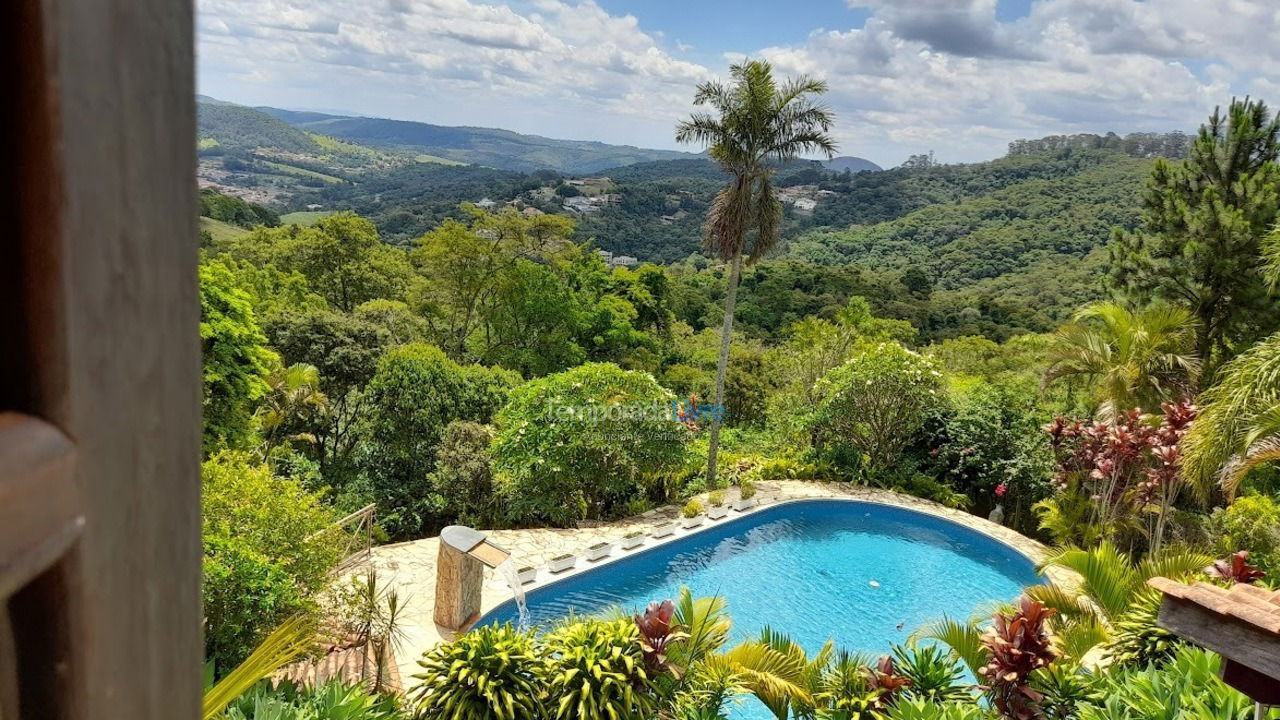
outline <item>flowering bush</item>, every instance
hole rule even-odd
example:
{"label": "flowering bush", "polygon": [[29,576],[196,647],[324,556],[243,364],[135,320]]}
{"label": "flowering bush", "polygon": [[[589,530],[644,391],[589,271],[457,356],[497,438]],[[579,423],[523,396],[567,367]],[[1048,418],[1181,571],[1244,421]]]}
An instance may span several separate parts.
{"label": "flowering bush", "polygon": [[937,475],[968,496],[976,513],[986,515],[995,504],[1005,506],[1009,525],[1020,530],[1031,530],[1035,522],[1030,507],[1052,493],[1053,456],[1045,436],[1038,430],[1045,417],[1038,417],[1034,397],[1002,385],[983,385],[958,399],[953,408],[944,413],[936,435],[931,439],[930,462]]}
{"label": "flowering bush", "polygon": [[673,409],[675,397],[646,373],[624,370],[611,364],[597,362],[531,381],[512,391],[510,402],[497,415],[498,434],[492,450],[509,519],[516,523],[542,523],[565,526],[590,517],[604,517],[622,512],[661,473],[679,466],[685,456],[690,429],[676,418]]}
{"label": "flowering bush", "polygon": [[1145,415],[1139,408],[1120,413],[1111,421],[1069,421],[1059,418],[1045,426],[1057,464],[1055,479],[1060,492],[1085,492],[1092,502],[1091,520],[1110,536],[1122,534],[1129,528],[1143,529],[1153,550],[1159,550],[1170,510],[1182,487],[1180,444],[1195,417],[1196,406],[1185,403],[1165,403],[1162,416]]}
{"label": "flowering bush", "polygon": [[852,451],[869,471],[878,472],[890,467],[922,428],[930,413],[942,404],[943,396],[943,379],[940,367],[935,361],[911,351],[893,341],[868,344],[849,360],[822,377],[815,386],[819,399],[818,405],[808,421],[811,430],[820,441],[835,449]]}

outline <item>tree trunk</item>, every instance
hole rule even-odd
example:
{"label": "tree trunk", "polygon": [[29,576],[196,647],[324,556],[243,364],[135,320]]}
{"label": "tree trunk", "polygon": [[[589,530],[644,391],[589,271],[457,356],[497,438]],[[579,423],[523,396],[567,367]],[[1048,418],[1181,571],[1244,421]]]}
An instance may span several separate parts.
{"label": "tree trunk", "polygon": [[720,410],[713,415],[708,454],[707,486],[714,488],[721,422],[724,410],[724,389],[728,363],[736,299],[741,272],[742,256],[740,251],[733,259],[725,303],[725,309],[713,404]]}

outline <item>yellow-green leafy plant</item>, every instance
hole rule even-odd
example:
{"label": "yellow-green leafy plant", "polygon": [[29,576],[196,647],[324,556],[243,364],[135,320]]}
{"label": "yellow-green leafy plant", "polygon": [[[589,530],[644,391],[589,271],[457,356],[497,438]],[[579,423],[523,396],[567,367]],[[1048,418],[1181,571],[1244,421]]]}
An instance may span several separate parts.
{"label": "yellow-green leafy plant", "polygon": [[241,663],[204,693],[202,704],[202,720],[211,720],[222,713],[229,703],[249,690],[261,680],[304,653],[314,644],[316,630],[314,618],[304,613],[289,619],[269,635]]}
{"label": "yellow-green leafy plant", "polygon": [[[558,720],[647,720],[653,716],[655,702],[649,687],[651,679],[646,669],[637,626],[631,619],[592,620],[570,623],[543,637],[543,643],[550,667],[544,683],[549,700],[546,717]],[[532,714],[518,717],[545,717]]]}
{"label": "yellow-green leafy plant", "polygon": [[702,504],[695,500],[691,500],[682,507],[681,512],[682,516],[686,518],[692,518],[698,516],[703,512],[703,508]]}
{"label": "yellow-green leafy plant", "polygon": [[545,717],[543,699],[548,667],[535,644],[533,634],[520,631],[507,624],[477,628],[450,643],[442,643],[426,652],[418,662],[423,672],[412,676],[421,683],[410,693],[416,717],[426,720],[521,720]]}
{"label": "yellow-green leafy plant", "polygon": [[754,483],[748,479],[744,479],[740,485],[740,498],[743,500],[748,500],[755,496],[757,489]]}
{"label": "yellow-green leafy plant", "polygon": [[715,490],[708,494],[708,502],[711,506],[718,507],[723,506],[725,499],[725,495],[723,490]]}

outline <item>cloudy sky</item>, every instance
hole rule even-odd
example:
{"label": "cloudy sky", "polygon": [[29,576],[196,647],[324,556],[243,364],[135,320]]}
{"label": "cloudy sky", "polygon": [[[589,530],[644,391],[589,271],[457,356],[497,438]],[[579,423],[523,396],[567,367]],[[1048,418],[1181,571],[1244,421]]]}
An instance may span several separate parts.
{"label": "cloudy sky", "polygon": [[981,160],[1002,154],[1008,140],[1058,133],[1192,130],[1215,105],[1248,93],[1280,105],[1280,0],[654,0],[198,0],[199,92],[244,104],[331,111],[454,125],[498,127],[550,136],[674,149],[673,124],[688,113],[695,84],[724,74],[731,62],[743,57],[768,58],[782,74],[808,73],[828,80],[841,150],[891,167],[912,153],[932,150],[945,161]]}

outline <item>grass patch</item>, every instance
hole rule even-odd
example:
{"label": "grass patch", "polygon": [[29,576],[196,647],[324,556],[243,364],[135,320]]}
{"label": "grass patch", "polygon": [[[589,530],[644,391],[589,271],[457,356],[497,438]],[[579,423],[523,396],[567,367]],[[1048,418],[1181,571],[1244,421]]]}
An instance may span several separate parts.
{"label": "grass patch", "polygon": [[235,239],[248,233],[248,230],[232,224],[202,216],[199,219],[199,227],[201,231],[208,231],[215,243],[218,243]]}
{"label": "grass patch", "polygon": [[307,169],[296,167],[273,161],[265,161],[265,165],[285,174],[318,179],[327,183],[334,184],[344,182],[341,178]]}
{"label": "grass patch", "polygon": [[301,211],[288,213],[280,216],[282,224],[290,224],[304,226],[310,226],[324,218],[333,215],[336,211],[329,210],[327,211]]}
{"label": "grass patch", "polygon": [[440,164],[450,166],[459,166],[466,165],[466,163],[438,156],[426,154],[418,154],[414,156],[415,161],[422,163],[429,163]]}

